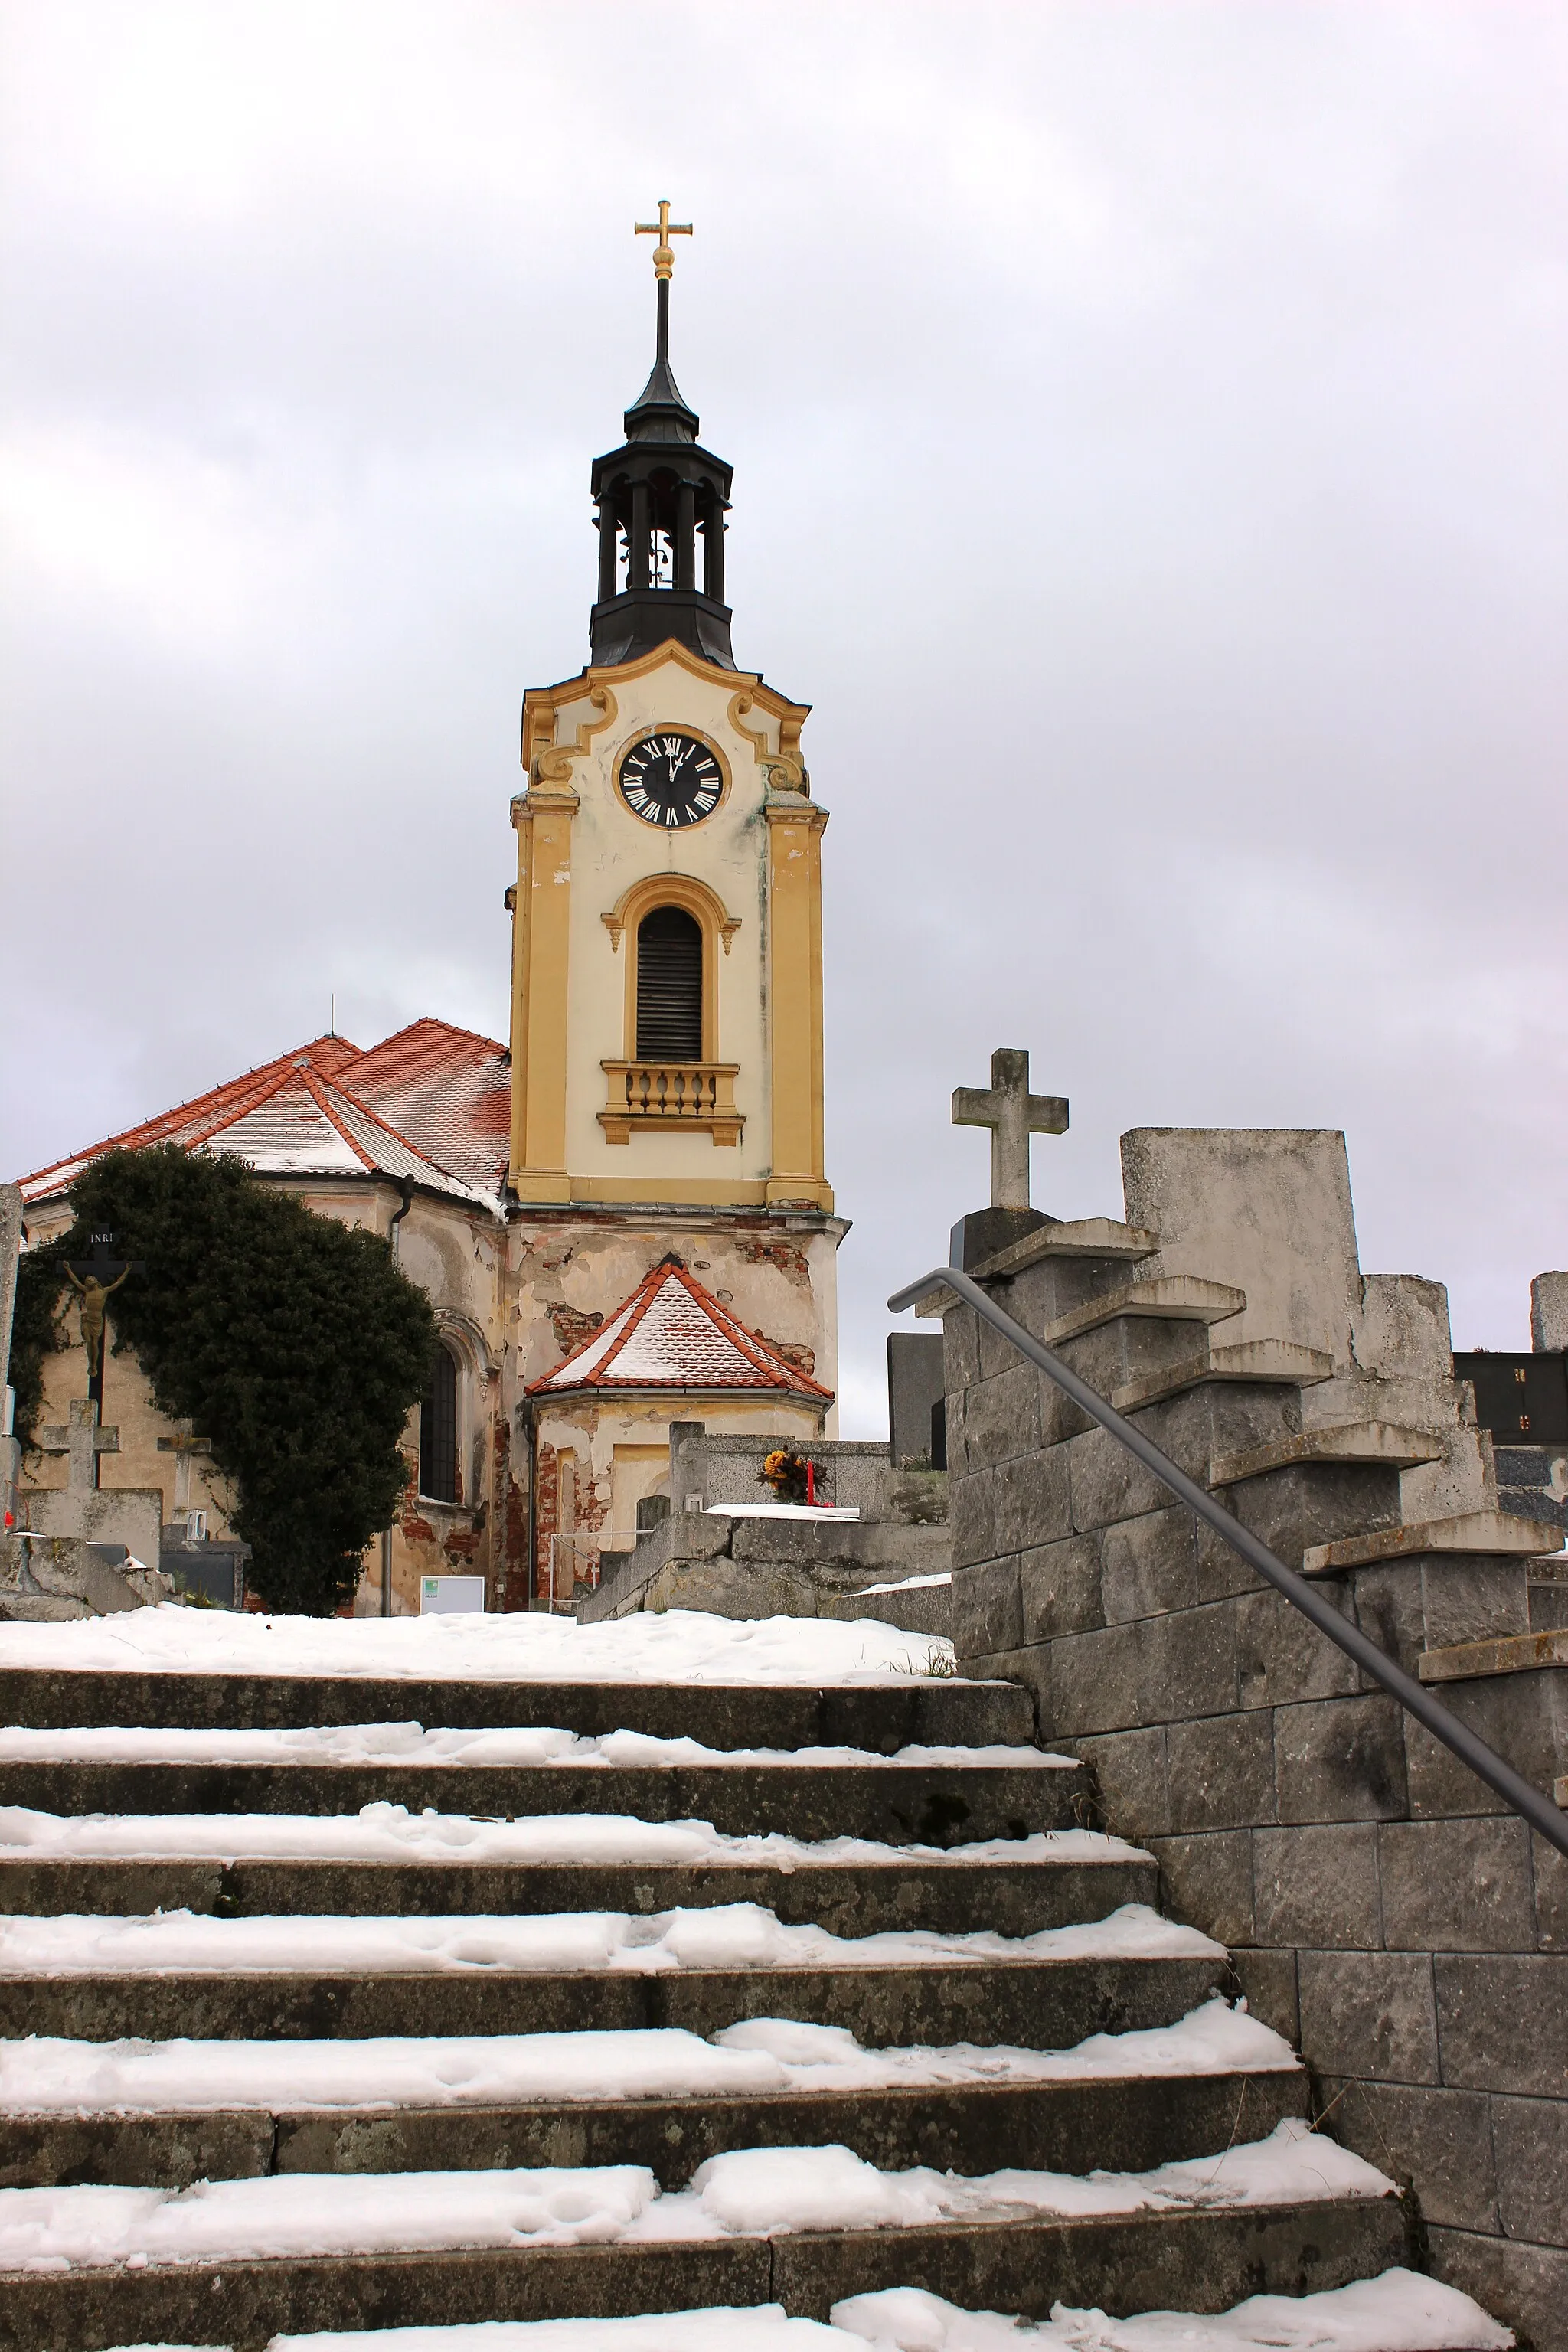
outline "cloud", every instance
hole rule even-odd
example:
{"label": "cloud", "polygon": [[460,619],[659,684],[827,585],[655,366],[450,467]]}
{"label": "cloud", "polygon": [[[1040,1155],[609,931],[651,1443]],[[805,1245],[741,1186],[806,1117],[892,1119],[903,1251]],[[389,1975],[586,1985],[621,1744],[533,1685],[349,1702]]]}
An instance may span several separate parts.
{"label": "cloud", "polygon": [[927,1262],[985,1184],[984,1140],[948,1129],[946,1097],[1004,1041],[1032,1048],[1037,1085],[1072,1097],[1070,1134],[1037,1144],[1037,1194],[1058,1211],[1115,1209],[1119,1130],[1146,1123],[1343,1124],[1367,1265],[1447,1277],[1467,1339],[1521,1340],[1529,1275],[1563,1255],[1564,913],[1568,469],[1560,426],[1568,360],[1568,29],[1548,11],[1332,5],[775,5],[278,0],[267,8],[0,3],[10,360],[0,412],[0,488],[5,502],[7,845],[28,885],[8,900],[10,1020],[20,1043],[0,1159],[32,1166],[319,1030],[334,989],[341,1027],[365,1039],[428,1010],[494,1032],[505,1023],[510,824],[521,691],[582,662],[594,561],[586,470],[647,372],[648,265],[629,227],[664,193],[699,229],[677,267],[676,372],[737,476],[729,564],[739,656],[814,706],[806,754],[833,822],[826,841],[830,1169],[855,1226],[842,1257],[846,1387],[857,1428],[876,1415],[887,1290]]}

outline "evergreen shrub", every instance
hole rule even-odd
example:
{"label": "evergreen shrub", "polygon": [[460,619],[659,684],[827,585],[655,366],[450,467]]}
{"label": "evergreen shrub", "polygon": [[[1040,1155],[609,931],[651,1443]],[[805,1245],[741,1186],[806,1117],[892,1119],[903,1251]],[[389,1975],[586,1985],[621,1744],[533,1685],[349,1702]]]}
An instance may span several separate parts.
{"label": "evergreen shrub", "polygon": [[427,1298],[399,1269],[384,1239],[310,1212],[295,1195],[258,1181],[239,1159],[167,1147],[110,1152],[90,1166],[73,1185],[74,1227],[61,1241],[26,1254],[20,1264],[12,1384],[16,1388],[18,1435],[30,1444],[41,1405],[43,1356],[64,1342],[58,1321],[66,1286],[63,1260],[86,1255],[93,1232],[112,1232],[118,1254],[142,1265],[109,1304],[115,1351],[134,1349],[162,1412],[193,1421],[236,1493],[233,1525],[254,1549],[247,1582],[272,1610],[326,1615],[353,1596],[363,1547],[392,1520],[407,1475],[398,1441],[427,1377],[437,1330]]}

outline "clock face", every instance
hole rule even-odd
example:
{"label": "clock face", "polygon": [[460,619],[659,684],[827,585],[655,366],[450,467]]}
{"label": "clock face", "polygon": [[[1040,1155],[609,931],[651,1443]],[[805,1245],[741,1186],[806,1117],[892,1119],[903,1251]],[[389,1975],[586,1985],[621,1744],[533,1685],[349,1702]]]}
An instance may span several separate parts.
{"label": "clock face", "polygon": [[712,751],[697,738],[673,730],[654,733],[633,745],[621,761],[618,781],[621,793],[633,813],[650,824],[670,827],[696,824],[708,816],[718,803],[723,789],[721,771]]}

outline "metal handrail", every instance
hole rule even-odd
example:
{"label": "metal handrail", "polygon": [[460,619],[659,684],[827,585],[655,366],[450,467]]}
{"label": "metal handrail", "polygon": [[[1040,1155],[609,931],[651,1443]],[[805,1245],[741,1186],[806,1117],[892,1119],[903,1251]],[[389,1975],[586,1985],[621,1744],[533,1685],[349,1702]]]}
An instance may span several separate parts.
{"label": "metal handrail", "polygon": [[952,1265],[934,1270],[889,1297],[889,1310],[900,1312],[942,1286],[950,1289],[1057,1383],[1071,1400],[1155,1475],[1173,1494],[1376,1683],[1394,1698],[1548,1843],[1568,1857],[1568,1815],[1523,1778],[1459,1718],[1343,1615],[1323,1593],[1287,1565],[1049,1349],[1001,1308],[973,1279]]}

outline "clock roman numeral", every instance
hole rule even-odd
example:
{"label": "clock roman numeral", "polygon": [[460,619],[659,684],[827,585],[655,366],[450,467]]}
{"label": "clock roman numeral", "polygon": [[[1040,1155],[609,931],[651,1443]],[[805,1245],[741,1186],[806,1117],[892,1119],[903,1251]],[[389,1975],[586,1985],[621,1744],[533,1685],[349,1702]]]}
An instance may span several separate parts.
{"label": "clock roman numeral", "polygon": [[715,756],[704,743],[680,733],[649,734],[626,751],[621,762],[618,780],[621,794],[628,807],[646,822],[677,827],[696,822],[710,814],[722,797],[722,775]]}

